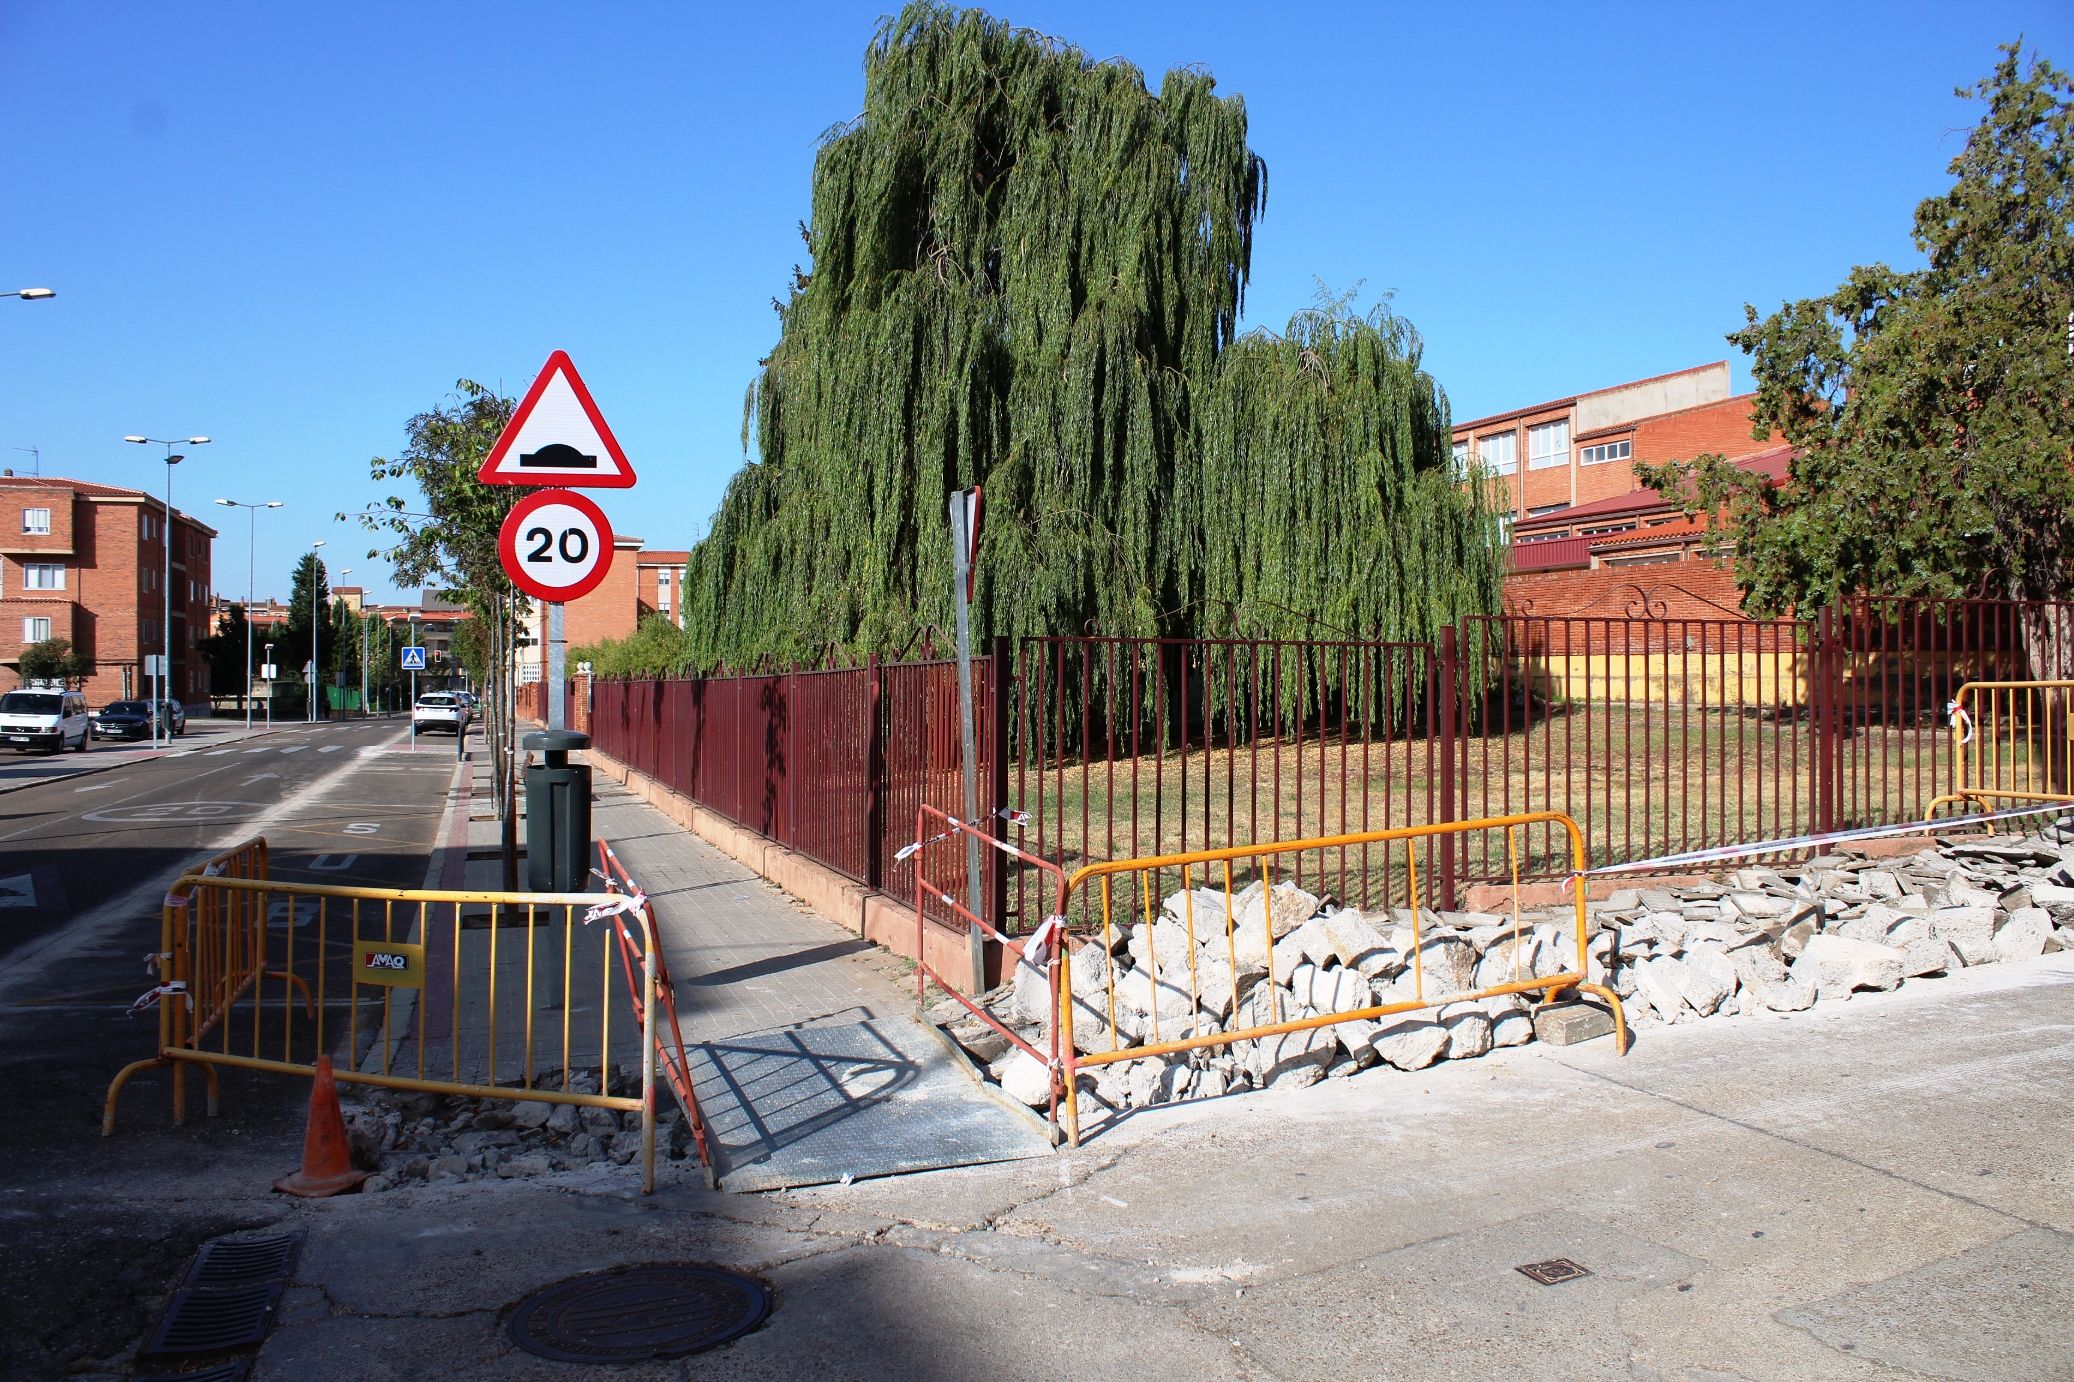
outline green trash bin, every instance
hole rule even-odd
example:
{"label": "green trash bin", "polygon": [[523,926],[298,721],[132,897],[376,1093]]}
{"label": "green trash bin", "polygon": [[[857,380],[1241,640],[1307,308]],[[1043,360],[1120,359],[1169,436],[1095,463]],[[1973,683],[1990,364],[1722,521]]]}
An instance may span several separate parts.
{"label": "green trash bin", "polygon": [[568,763],[569,751],[589,748],[588,735],[563,729],[531,732],[522,738],[523,749],[543,751],[544,762],[526,767],[524,778],[527,825],[527,885],[530,891],[567,893],[588,891],[590,869],[591,769],[586,765]]}

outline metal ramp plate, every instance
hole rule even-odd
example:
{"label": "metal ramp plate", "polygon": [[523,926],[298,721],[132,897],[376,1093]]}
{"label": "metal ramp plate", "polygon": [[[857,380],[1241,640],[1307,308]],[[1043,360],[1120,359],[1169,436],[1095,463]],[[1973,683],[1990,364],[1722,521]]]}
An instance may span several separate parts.
{"label": "metal ramp plate", "polygon": [[939,1168],[1031,1158],[1050,1153],[1049,1141],[1030,1123],[982,1092],[935,1040],[904,1015],[850,1024],[789,1028],[689,1046],[695,1086],[712,1137],[722,1189],[767,1190]]}

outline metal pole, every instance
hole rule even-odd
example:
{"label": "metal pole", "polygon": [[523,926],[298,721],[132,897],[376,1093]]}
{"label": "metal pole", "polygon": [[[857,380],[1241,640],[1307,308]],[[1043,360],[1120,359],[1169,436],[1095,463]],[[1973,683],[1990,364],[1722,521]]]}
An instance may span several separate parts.
{"label": "metal pole", "polygon": [[[409,712],[411,719],[410,752],[415,753],[417,732],[415,711],[417,696],[417,669],[413,667],[410,674],[409,697]],[[417,647],[417,632],[415,626],[415,615],[409,619],[409,646]]]}
{"label": "metal pole", "polygon": [[316,718],[316,699],[320,685],[320,650],[321,630],[319,624],[318,597],[318,582],[322,567],[321,557],[317,559],[312,575],[312,652],[309,671],[309,686],[310,692],[306,713],[308,722],[314,725]]}
{"label": "metal pole", "polygon": [[248,598],[245,611],[247,630],[244,685],[241,689],[245,710],[245,727],[248,735],[252,726],[251,693],[252,669],[252,604],[256,586],[256,507],[248,509]]}
{"label": "metal pole", "polygon": [[[979,836],[978,778],[968,604],[969,552],[964,492],[954,491],[949,498],[949,512],[954,555],[954,602],[964,807],[968,907],[975,916],[984,916],[984,894]],[[986,990],[984,933],[976,921],[969,925],[968,948],[971,965],[971,992],[976,995]]]}
{"label": "metal pole", "polygon": [[547,728],[555,730],[566,729],[564,676],[566,653],[564,634],[564,604],[558,601],[548,604],[548,663]]}
{"label": "metal pole", "polygon": [[166,465],[167,482],[165,522],[161,536],[163,563],[162,604],[162,651],[158,677],[154,680],[155,698],[153,721],[155,750],[159,745],[159,721],[165,717],[164,703],[168,698],[170,674],[170,571],[173,463],[169,444]]}
{"label": "metal pole", "polygon": [[359,617],[362,635],[361,682],[360,709],[363,718],[367,718],[370,713],[368,698],[369,690],[369,659],[370,636],[368,617],[364,609]]}

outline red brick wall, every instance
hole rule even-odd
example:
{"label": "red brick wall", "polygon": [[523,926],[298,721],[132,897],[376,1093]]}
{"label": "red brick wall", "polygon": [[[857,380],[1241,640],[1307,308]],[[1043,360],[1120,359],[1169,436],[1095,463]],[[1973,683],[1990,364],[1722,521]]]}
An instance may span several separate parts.
{"label": "red brick wall", "polygon": [[1635,427],[1635,459],[1656,463],[1674,460],[1687,460],[1712,452],[1733,460],[1784,443],[1779,433],[1761,440],[1751,437],[1751,411],[1754,395],[1746,394],[1713,403],[1638,420]]}
{"label": "red brick wall", "polygon": [[1679,619],[1720,619],[1741,617],[1741,601],[1731,568],[1704,558],[1657,565],[1519,573],[1506,578],[1501,599],[1506,613],[1552,616],[1587,616],[1600,618],[1643,617]]}

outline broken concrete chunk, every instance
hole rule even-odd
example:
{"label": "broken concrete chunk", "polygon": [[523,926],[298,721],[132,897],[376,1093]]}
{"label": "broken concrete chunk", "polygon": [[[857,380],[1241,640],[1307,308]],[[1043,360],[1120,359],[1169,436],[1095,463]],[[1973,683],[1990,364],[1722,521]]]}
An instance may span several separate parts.
{"label": "broken concrete chunk", "polygon": [[1901,983],[1905,961],[1904,952],[1895,947],[1830,935],[1818,935],[1809,941],[1804,954],[1812,958],[1818,973],[1819,996],[1824,999],[1847,998],[1855,989],[1890,990]]}
{"label": "broken concrete chunk", "polygon": [[1532,1028],[1538,1040],[1560,1046],[1571,1045],[1613,1034],[1614,1025],[1611,1013],[1602,1008],[1582,1002],[1564,1002],[1535,1010],[1532,1021]]}
{"label": "broken concrete chunk", "polygon": [[1398,1069],[1407,1071],[1423,1069],[1443,1057],[1449,1045],[1449,1033],[1442,1024],[1422,1015],[1407,1014],[1382,1021],[1372,1044],[1378,1056],[1385,1062]]}

